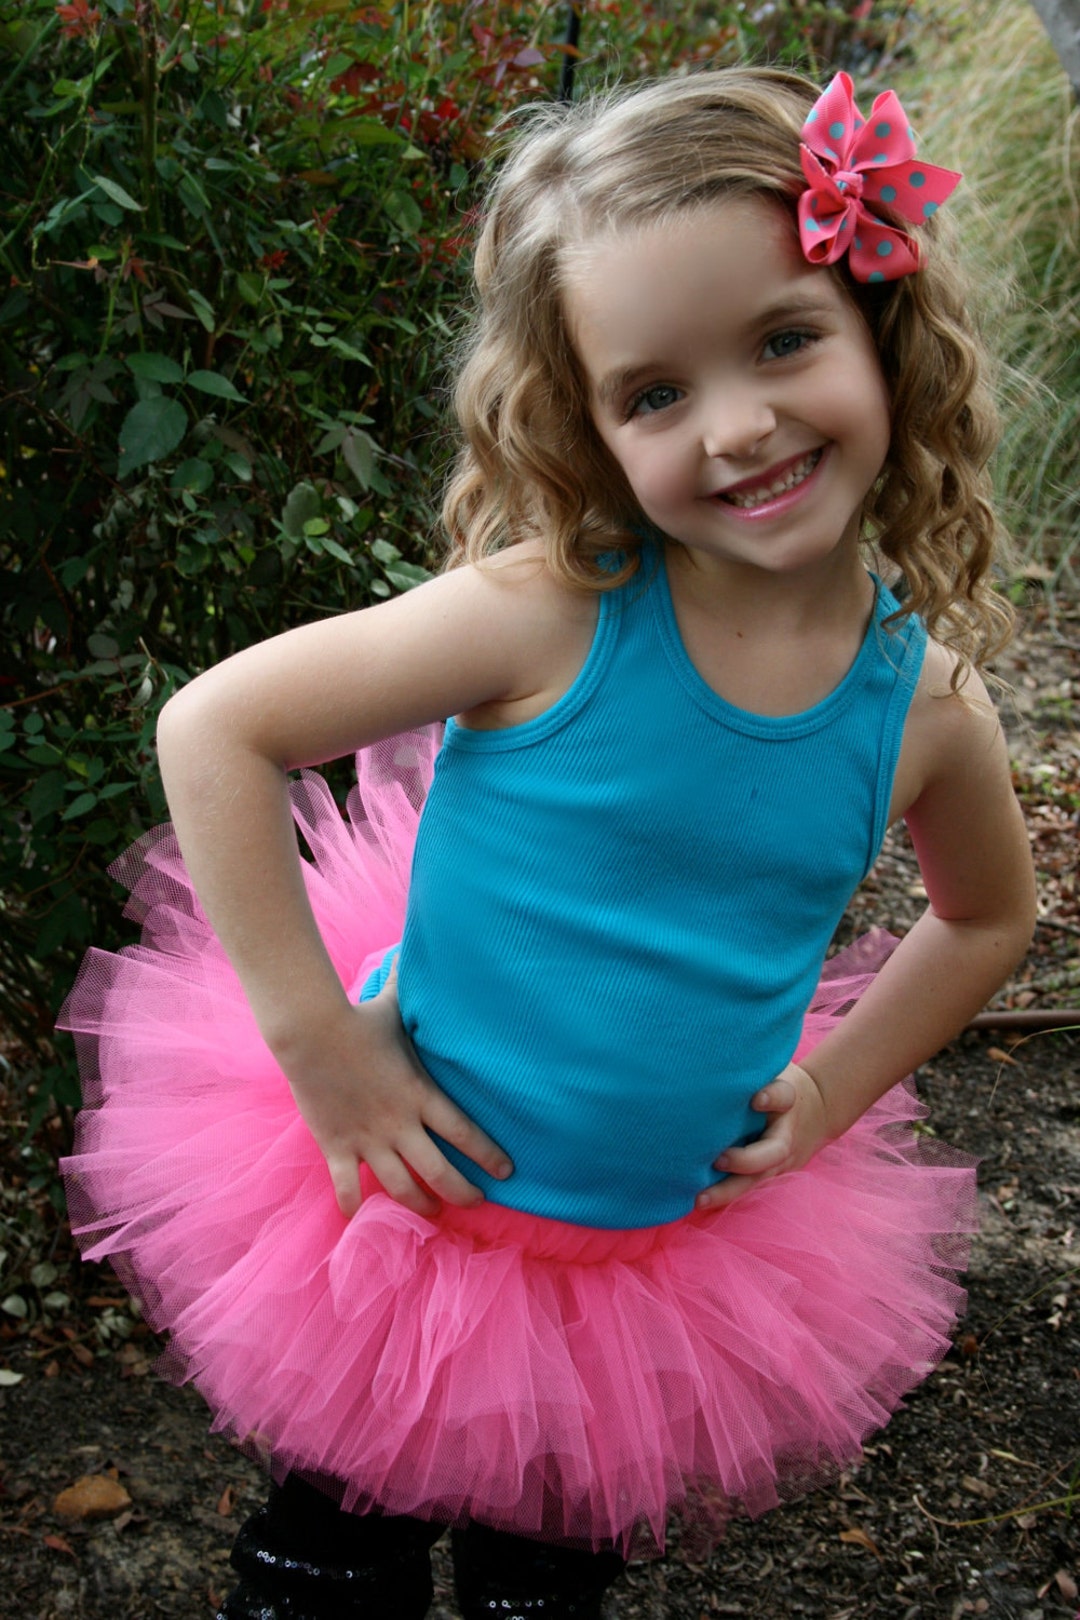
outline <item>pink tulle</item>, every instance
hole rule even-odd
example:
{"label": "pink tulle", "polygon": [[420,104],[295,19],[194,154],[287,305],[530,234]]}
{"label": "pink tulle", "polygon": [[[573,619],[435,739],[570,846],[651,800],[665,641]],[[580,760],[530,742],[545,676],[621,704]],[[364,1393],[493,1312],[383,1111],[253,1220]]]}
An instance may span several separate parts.
{"label": "pink tulle", "polygon": [[[369,1178],[362,1210],[349,1222],[338,1213],[326,1169],[192,893],[170,831],[152,833],[119,863],[144,942],[115,956],[91,951],[63,1014],[79,1041],[87,1093],[74,1156],[65,1165],[73,1225],[88,1259],[110,1259],[155,1327],[169,1334],[165,1371],[199,1386],[222,1428],[282,1474],[291,1468],[335,1490],[346,1506],[457,1522],[471,1517],[516,1532],[642,1555],[663,1550],[668,1516],[677,1510],[711,1538],[734,1510],[758,1513],[847,1463],[944,1352],[964,1295],[956,1280],[975,1221],[972,1161],[912,1129],[922,1111],[912,1092],[900,1086],[805,1169],[770,1182],[720,1213],[620,1233],[535,1218],[490,1203],[427,1220],[392,1202]],[[305,868],[309,892],[336,969],[352,991],[401,932],[411,844],[438,736],[419,732],[366,752],[346,822],[320,778],[306,773],[294,792],[295,815],[312,858]],[[894,943],[877,933],[830,961],[804,1030],[805,1052],[859,995]]]}

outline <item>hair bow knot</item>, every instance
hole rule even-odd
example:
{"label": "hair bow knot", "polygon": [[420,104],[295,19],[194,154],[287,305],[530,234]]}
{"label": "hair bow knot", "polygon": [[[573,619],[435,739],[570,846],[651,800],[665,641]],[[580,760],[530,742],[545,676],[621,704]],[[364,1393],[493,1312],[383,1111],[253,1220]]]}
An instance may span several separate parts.
{"label": "hair bow knot", "polygon": [[854,101],[852,80],[840,71],[817,100],[803,127],[800,157],[807,188],[798,201],[799,231],[803,253],[812,264],[833,264],[846,253],[853,277],[863,283],[894,280],[919,269],[919,245],[910,235],[878,218],[866,204],[883,203],[916,226],[923,224],[950,195],[962,176],[957,172],[917,161],[914,137],[896,92],[886,91],[876,97],[869,118],[864,121]]}

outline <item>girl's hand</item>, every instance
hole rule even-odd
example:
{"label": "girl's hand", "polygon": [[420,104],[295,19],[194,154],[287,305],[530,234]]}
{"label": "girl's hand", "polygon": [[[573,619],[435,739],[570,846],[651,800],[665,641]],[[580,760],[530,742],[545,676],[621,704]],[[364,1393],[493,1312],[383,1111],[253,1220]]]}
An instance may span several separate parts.
{"label": "girl's hand", "polygon": [[437,1213],[440,1201],[466,1207],[482,1201],[484,1195],[449,1162],[429,1133],[436,1132],[496,1178],[505,1179],[514,1168],[503,1152],[441,1091],[421,1063],[403,1027],[398,1008],[395,969],[378,997],[355,1006],[345,1004],[337,1021],[322,1020],[306,1051],[296,1042],[284,1059],[296,1103],[326,1160],[339,1207],[347,1218],[356,1212],[361,1202],[359,1163],[366,1162],[387,1194],[422,1216]]}
{"label": "girl's hand", "polygon": [[728,1173],[726,1179],[699,1194],[695,1206],[698,1211],[711,1211],[729,1204],[762,1182],[805,1165],[814,1154],[831,1139],[824,1098],[814,1078],[796,1063],[789,1063],[782,1073],[754,1096],[750,1106],[771,1118],[761,1138],[747,1146],[728,1149],[717,1158],[713,1167]]}

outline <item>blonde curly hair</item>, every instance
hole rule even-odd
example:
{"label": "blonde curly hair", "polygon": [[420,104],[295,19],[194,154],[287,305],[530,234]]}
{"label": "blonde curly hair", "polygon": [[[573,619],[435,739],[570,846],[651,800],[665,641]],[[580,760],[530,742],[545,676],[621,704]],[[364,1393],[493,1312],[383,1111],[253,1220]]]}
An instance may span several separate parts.
{"label": "blonde curly hair", "polygon": [[[534,108],[491,187],[475,254],[476,307],[463,343],[454,402],[464,441],[446,490],[443,515],[450,543],[448,563],[475,562],[516,541],[538,539],[557,578],[590,589],[610,588],[634,569],[646,523],[623,476],[593,427],[583,372],[571,344],[564,315],[564,281],[571,251],[596,236],[659,223],[723,199],[770,198],[796,225],[798,197],[805,186],[799,159],[800,131],[819,88],[800,76],[780,70],[739,68],[705,72],[593,98],[575,107]],[[987,464],[999,434],[982,348],[972,325],[968,288],[949,251],[949,225],[939,214],[919,230],[921,269],[895,282],[867,286],[854,281],[844,265],[831,269],[861,312],[876,343],[892,404],[891,442],[884,467],[864,506],[863,538],[902,575],[903,613],[918,612],[934,637],[958,655],[957,675],[991,657],[1009,637],[1012,610],[993,590],[990,572],[1001,535],[989,497]],[[599,562],[615,548],[627,559],[619,574]]]}

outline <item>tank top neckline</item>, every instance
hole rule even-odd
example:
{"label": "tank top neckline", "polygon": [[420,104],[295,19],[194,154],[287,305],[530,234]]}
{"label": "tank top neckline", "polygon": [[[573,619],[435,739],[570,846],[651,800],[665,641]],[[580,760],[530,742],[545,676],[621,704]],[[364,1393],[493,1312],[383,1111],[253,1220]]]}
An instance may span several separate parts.
{"label": "tank top neckline", "polygon": [[704,679],[688,653],[679,628],[670,588],[666,555],[657,547],[649,582],[657,587],[650,593],[664,651],[680,683],[698,706],[734,730],[757,736],[779,738],[805,735],[831,722],[857,697],[871,661],[895,641],[894,657],[898,666],[904,661],[905,639],[902,625],[896,637],[882,627],[882,620],[898,606],[888,589],[877,575],[868,570],[874,589],[874,599],[864,635],[850,666],[831,691],[810,707],[775,717],[740,707],[727,700]]}
{"label": "tank top neckline", "polygon": [[662,548],[648,544],[642,547],[642,565],[623,586],[601,593],[594,637],[582,666],[566,691],[546,710],[528,720],[497,729],[470,729],[451,717],[446,722],[444,746],[478,752],[495,752],[526,747],[562,728],[583,708],[602,680],[616,644],[622,619],[636,608],[653,618],[663,654],[681,686],[698,707],[734,732],[775,739],[802,736],[830,723],[856,698],[872,660],[880,653],[893,657],[899,669],[907,651],[906,623],[894,635],[883,628],[881,620],[898,606],[887,587],[873,572],[874,602],[867,628],[852,664],[833,690],[811,707],[785,716],[766,716],[734,706],[708,685],[690,658],[679,631],[668,580],[666,560]]}

